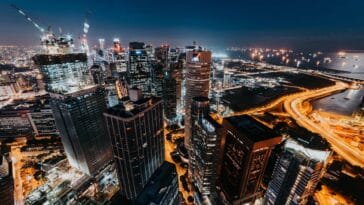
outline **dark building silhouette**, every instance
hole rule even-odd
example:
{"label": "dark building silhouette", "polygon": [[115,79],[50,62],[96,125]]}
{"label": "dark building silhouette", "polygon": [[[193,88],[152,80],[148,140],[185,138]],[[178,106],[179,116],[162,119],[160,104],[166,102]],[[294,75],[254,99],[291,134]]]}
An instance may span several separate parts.
{"label": "dark building silhouette", "polygon": [[241,116],[237,116],[225,118],[223,121],[223,130],[222,139],[223,151],[219,181],[220,181],[222,190],[227,200],[232,204],[253,203],[257,197],[262,197],[261,183],[263,176],[272,148],[281,142],[281,137],[276,134],[270,129],[253,118],[247,115],[243,115]]}
{"label": "dark building silhouette", "polygon": [[129,89],[129,96],[130,100],[122,102],[120,104],[110,108],[104,114],[105,120],[107,124],[107,131],[112,143],[114,158],[116,165],[121,186],[121,194],[129,200],[135,200],[149,181],[153,173],[160,167],[164,160],[163,124],[163,106],[160,98],[152,97],[143,97],[139,89]]}
{"label": "dark building silhouette", "polygon": [[0,149],[0,201],[1,205],[13,205],[14,203],[14,180],[12,174],[12,164],[10,160],[9,156],[3,155]]}
{"label": "dark building silhouette", "polygon": [[167,68],[169,65],[169,51],[170,49],[168,45],[161,45],[160,47],[156,47],[155,50],[155,55],[156,63],[160,64],[163,68]]}

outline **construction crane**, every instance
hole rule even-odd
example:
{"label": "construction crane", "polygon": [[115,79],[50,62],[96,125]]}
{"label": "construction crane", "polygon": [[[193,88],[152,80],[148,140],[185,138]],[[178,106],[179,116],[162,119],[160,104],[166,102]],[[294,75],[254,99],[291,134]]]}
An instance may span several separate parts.
{"label": "construction crane", "polygon": [[59,36],[55,36],[51,29],[50,25],[47,30],[37,23],[30,17],[21,9],[12,3],[11,6],[13,8],[20,14],[26,18],[26,20],[33,24],[42,34],[41,37],[41,45],[42,45],[45,52],[51,54],[64,53],[68,53],[73,51],[73,40],[71,35],[69,34],[62,34],[62,32]]}
{"label": "construction crane", "polygon": [[26,20],[33,24],[42,34],[45,32],[45,29],[37,23],[31,18],[22,10],[20,8],[13,4],[11,4],[11,7],[15,9],[15,10],[26,18]]}

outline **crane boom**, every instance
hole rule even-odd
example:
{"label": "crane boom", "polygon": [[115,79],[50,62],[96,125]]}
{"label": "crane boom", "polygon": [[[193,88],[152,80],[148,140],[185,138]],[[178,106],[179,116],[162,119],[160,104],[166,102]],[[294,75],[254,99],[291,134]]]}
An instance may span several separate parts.
{"label": "crane boom", "polygon": [[45,29],[37,23],[31,18],[22,10],[20,8],[13,4],[11,4],[11,7],[15,9],[16,11],[17,9],[17,12],[26,18],[26,20],[33,24],[41,33],[44,33],[45,31]]}

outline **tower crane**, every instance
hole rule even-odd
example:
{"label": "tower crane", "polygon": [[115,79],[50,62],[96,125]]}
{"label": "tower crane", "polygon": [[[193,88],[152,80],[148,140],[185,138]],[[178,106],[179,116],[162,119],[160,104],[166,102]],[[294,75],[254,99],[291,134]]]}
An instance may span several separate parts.
{"label": "tower crane", "polygon": [[28,21],[36,27],[41,33],[41,43],[45,52],[52,54],[61,53],[65,53],[72,52],[73,46],[73,40],[70,34],[63,35],[63,34],[57,37],[54,34],[51,30],[51,28],[49,25],[47,30],[42,26],[36,22],[30,17],[21,9],[12,3],[10,6],[15,9],[18,13],[25,17],[27,21]]}
{"label": "tower crane", "polygon": [[28,21],[36,27],[42,34],[45,33],[45,29],[37,23],[22,10],[20,8],[13,4],[9,5],[16,10],[17,10],[17,12],[24,16],[26,19]]}

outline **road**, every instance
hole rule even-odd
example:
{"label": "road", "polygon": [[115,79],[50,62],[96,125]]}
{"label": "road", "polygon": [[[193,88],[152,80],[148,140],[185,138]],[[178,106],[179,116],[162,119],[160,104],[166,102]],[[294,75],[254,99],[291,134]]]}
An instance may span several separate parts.
{"label": "road", "polygon": [[190,194],[189,192],[185,191],[179,178],[181,176],[185,174],[186,170],[186,169],[182,167],[178,164],[173,161],[170,154],[171,152],[175,151],[175,144],[171,142],[166,139],[166,134],[169,132],[166,130],[164,131],[165,135],[164,143],[165,147],[165,160],[171,163],[175,164],[178,176],[179,191],[181,192],[186,202],[187,203],[188,203],[187,198]]}
{"label": "road", "polygon": [[320,190],[315,193],[315,196],[320,205],[338,205],[342,204],[353,205],[353,203],[343,196],[337,193],[333,193],[327,186],[323,185]]}
{"label": "road", "polygon": [[324,128],[307,117],[302,110],[302,105],[305,101],[321,96],[327,95],[331,93],[346,89],[348,85],[344,83],[337,81],[334,86],[328,87],[321,89],[300,93],[287,97],[284,103],[284,107],[287,113],[301,126],[307,129],[312,132],[320,134],[324,138],[331,144],[333,150],[345,159],[350,163],[357,166],[364,167],[364,157],[363,159],[364,152],[353,151],[352,147],[346,143],[332,131]]}

